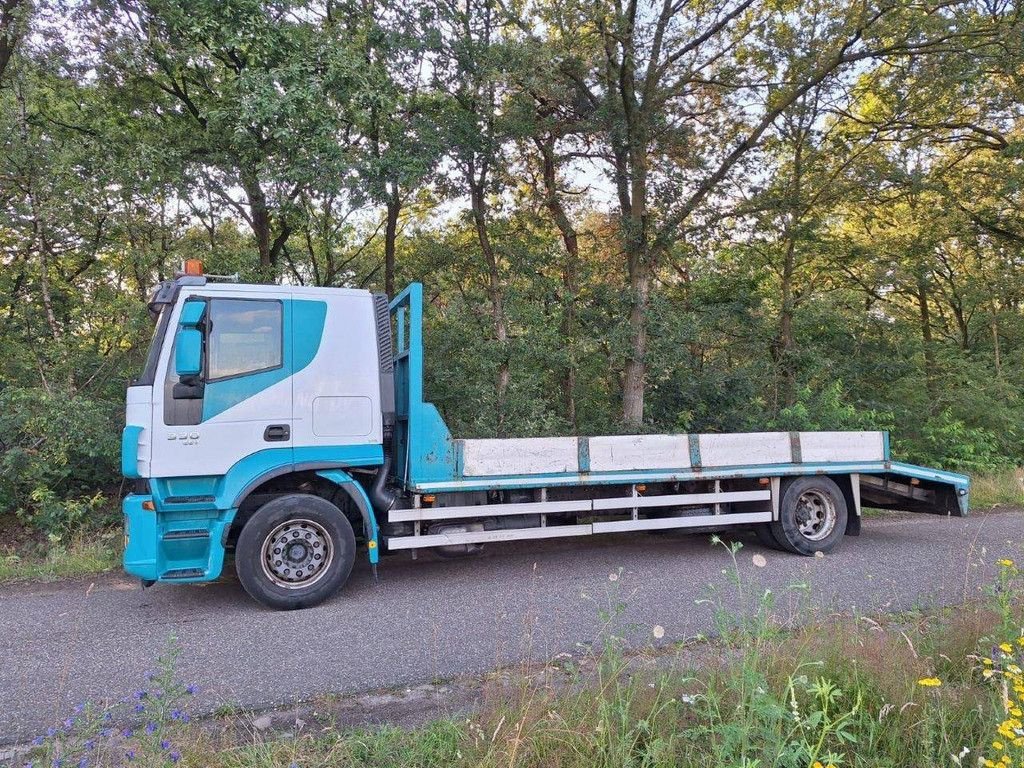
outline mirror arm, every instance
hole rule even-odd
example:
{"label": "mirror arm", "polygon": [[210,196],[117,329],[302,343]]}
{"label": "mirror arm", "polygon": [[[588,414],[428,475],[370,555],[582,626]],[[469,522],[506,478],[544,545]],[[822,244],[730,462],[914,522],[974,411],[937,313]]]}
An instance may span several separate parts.
{"label": "mirror arm", "polygon": [[205,384],[196,377],[187,377],[172,386],[172,398],[176,400],[187,399],[202,399],[204,394]]}

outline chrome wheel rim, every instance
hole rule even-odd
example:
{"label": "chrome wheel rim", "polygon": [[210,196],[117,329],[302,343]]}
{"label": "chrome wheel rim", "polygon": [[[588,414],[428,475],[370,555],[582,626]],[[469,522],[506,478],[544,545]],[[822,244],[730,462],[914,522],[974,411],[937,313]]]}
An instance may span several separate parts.
{"label": "chrome wheel rim", "polygon": [[261,551],[261,560],[264,573],[269,580],[276,585],[288,589],[306,588],[318,582],[329,570],[334,554],[331,538],[326,529],[318,523],[308,519],[295,518],[280,524],[265,538]]}
{"label": "chrome wheel rim", "polygon": [[811,541],[819,541],[828,537],[835,528],[837,515],[835,502],[829,494],[816,490],[808,490],[801,494],[796,503],[796,520],[799,531],[804,538]]}

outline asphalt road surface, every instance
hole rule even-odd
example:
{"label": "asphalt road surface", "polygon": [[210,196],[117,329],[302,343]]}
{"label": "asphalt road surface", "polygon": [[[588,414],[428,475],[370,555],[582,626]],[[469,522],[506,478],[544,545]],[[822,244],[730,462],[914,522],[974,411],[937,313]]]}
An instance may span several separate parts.
{"label": "asphalt road surface", "polygon": [[[139,687],[173,633],[179,640],[181,678],[202,688],[195,707],[209,712],[221,705],[274,706],[325,693],[343,693],[407,685],[485,671],[526,658],[544,659],[565,652],[577,654],[601,634],[602,611],[618,600],[626,604],[617,625],[634,647],[674,642],[713,632],[713,607],[702,600],[713,594],[733,610],[742,610],[725,572],[732,560],[724,547],[710,545],[708,535],[674,536],[633,535],[487,546],[486,554],[469,560],[444,560],[427,555],[414,562],[406,553],[384,558],[376,584],[367,565],[358,565],[345,589],[325,605],[299,612],[273,613],[250,600],[233,577],[205,586],[156,586],[143,592],[136,582],[118,576],[55,584],[0,587],[0,744],[26,740],[67,717],[77,702],[123,698]],[[868,518],[861,537],[847,537],[838,551],[824,558],[804,558],[763,549],[748,535],[737,536],[745,545],[736,557],[748,597],[773,588],[783,617],[804,621],[816,611],[890,612],[963,602],[991,582],[997,557],[1024,557],[1024,510],[1005,510],[959,519],[924,515]],[[664,639],[653,640],[654,625],[665,627]],[[762,568],[753,563],[758,553],[768,560]]]}

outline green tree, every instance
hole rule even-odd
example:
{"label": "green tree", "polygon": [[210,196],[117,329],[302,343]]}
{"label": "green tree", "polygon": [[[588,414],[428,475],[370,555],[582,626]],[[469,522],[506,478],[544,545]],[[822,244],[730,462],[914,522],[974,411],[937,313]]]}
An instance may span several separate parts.
{"label": "green tree", "polygon": [[[643,420],[648,338],[647,313],[652,285],[671,245],[693,226],[714,214],[707,204],[733,177],[746,157],[771,134],[778,119],[814,89],[872,59],[920,56],[957,46],[977,46],[981,28],[959,28],[957,15],[942,15],[913,3],[897,3],[882,7],[805,4],[796,9],[741,0],[723,5],[664,2],[657,5],[572,2],[545,9],[545,19],[564,43],[559,56],[563,71],[600,118],[599,130],[616,195],[631,307],[628,320],[629,344],[623,375],[623,422],[636,426]],[[818,45],[791,49],[792,55],[779,59],[775,40],[800,40],[800,30],[812,24],[827,31]]]}
{"label": "green tree", "polygon": [[265,3],[258,0],[203,2],[111,0],[95,4],[84,17],[89,49],[98,53],[100,82],[121,86],[122,111],[131,114],[136,146],[167,164],[165,172],[182,178],[182,192],[198,208],[206,199],[211,220],[219,208],[243,220],[252,231],[258,257],[255,274],[267,281],[278,276],[282,253],[294,228],[298,197],[313,185],[323,191],[341,188],[350,166],[349,137],[360,90],[368,84],[360,51],[335,35],[324,33],[326,19],[316,5],[294,2]]}

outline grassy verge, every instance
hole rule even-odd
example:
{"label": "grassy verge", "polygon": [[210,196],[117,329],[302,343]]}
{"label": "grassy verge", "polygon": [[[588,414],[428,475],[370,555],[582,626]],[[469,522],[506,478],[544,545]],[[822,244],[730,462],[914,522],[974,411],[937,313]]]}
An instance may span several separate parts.
{"label": "grassy verge", "polygon": [[0,584],[23,581],[47,581],[91,575],[113,570],[120,565],[122,539],[122,532],[118,529],[76,535],[67,543],[51,544],[47,542],[24,541],[16,550],[0,550]]}
{"label": "grassy verge", "polygon": [[[711,590],[695,610],[713,610],[720,638],[699,653],[654,647],[665,633],[658,625],[644,628],[652,640],[648,654],[626,656],[621,633],[624,608],[619,574],[610,575],[602,641],[589,657],[571,667],[527,669],[487,691],[482,709],[468,718],[438,720],[416,729],[388,727],[343,732],[326,724],[275,737],[238,727],[238,719],[199,723],[188,718],[189,690],[175,680],[174,646],[135,697],[112,707],[81,706],[62,726],[41,737],[27,759],[37,765],[187,765],[229,768],[316,768],[363,766],[378,768],[506,766],[604,768],[640,767],[833,768],[919,768],[923,766],[1021,766],[1024,759],[1024,674],[1024,572],[1010,560],[1000,560],[986,599],[945,611],[879,619],[834,616],[795,630],[778,623],[773,592],[740,577],[743,552],[734,544],[724,554],[728,584]],[[796,584],[784,601],[807,588]]]}
{"label": "grassy verge", "polygon": [[1024,469],[1019,468],[1015,470],[1000,473],[982,474],[972,476],[971,503],[973,508],[982,509],[1000,505],[1019,506],[1024,505]]}

